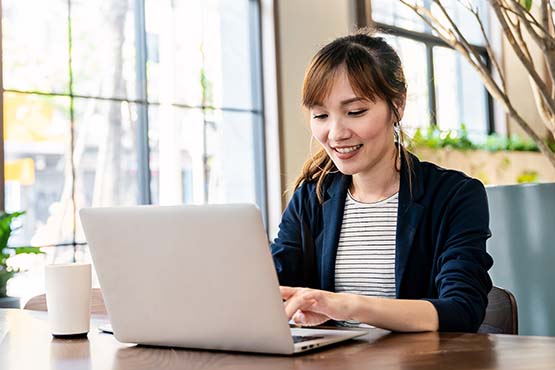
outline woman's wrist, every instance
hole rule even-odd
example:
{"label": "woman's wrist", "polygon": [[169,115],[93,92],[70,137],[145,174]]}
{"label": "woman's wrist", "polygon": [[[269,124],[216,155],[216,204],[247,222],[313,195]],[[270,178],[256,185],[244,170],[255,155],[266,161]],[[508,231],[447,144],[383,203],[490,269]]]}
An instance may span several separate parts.
{"label": "woman's wrist", "polygon": [[367,297],[361,295],[355,294],[346,294],[346,314],[345,320],[349,320],[358,321],[362,322],[362,312],[367,311],[369,302],[365,302]]}

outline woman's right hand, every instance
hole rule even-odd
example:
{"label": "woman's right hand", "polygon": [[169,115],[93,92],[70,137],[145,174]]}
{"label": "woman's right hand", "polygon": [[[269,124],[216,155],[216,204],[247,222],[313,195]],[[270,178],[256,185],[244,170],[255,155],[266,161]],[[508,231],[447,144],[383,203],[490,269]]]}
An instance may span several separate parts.
{"label": "woman's right hand", "polygon": [[334,293],[326,291],[307,288],[298,288],[282,286],[280,288],[282,297],[285,301],[285,309],[288,319],[292,319],[295,324],[306,326],[314,326],[319,325],[329,320],[349,320],[351,301],[353,295]]}

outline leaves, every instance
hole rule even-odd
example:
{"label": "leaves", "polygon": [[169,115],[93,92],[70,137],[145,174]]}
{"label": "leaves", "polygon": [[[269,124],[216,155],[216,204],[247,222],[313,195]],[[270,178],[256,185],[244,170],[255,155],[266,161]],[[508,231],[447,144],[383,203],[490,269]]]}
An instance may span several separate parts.
{"label": "leaves", "polygon": [[532,0],[520,0],[520,5],[529,12],[530,12],[532,5]]}
{"label": "leaves", "polygon": [[38,247],[26,246],[28,247],[18,247],[10,248],[8,249],[14,250],[16,255],[23,254],[44,254],[44,252]]}
{"label": "leaves", "polygon": [[23,254],[44,254],[38,247],[27,246],[19,247],[9,247],[8,244],[9,239],[12,233],[15,229],[12,225],[12,222],[17,218],[25,214],[25,212],[15,212],[11,213],[0,213],[0,297],[6,296],[6,287],[7,281],[16,273],[20,271],[7,266],[8,259],[14,255]]}
{"label": "leaves", "polygon": [[469,138],[467,129],[463,123],[460,130],[441,131],[436,127],[431,126],[426,130],[417,129],[411,141],[411,145],[415,147],[442,148],[450,148],[462,150],[470,150],[483,149],[491,152],[500,151],[539,151],[537,144],[529,139],[524,139],[516,135],[512,135],[508,137],[502,135],[494,134],[488,135],[483,142],[478,143],[474,142]]}

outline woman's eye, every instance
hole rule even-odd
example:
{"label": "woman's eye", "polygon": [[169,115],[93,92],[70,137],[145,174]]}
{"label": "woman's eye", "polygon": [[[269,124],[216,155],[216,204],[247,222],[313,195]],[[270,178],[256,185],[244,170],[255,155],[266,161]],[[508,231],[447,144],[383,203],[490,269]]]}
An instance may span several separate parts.
{"label": "woman's eye", "polygon": [[317,114],[313,115],[313,119],[323,119],[327,118],[328,115],[326,114],[315,115]]}
{"label": "woman's eye", "polygon": [[357,116],[362,114],[366,112],[368,110],[366,109],[361,109],[363,110],[352,111],[348,112],[348,115],[353,116]]}

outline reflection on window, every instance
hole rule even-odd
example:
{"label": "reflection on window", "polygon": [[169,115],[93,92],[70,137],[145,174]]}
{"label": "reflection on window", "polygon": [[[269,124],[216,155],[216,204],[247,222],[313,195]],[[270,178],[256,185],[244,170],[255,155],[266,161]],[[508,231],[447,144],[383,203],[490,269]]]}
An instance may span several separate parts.
{"label": "reflection on window", "polygon": [[261,108],[257,2],[250,0],[144,0],[70,1],[71,11],[66,0],[2,0],[3,37],[5,185],[6,211],[27,210],[21,226],[10,241],[12,245],[44,246],[45,256],[17,256],[12,262],[28,271],[10,282],[10,294],[26,297],[43,289],[44,263],[91,260],[77,213],[81,207],[144,204],[172,204],[240,202],[254,202],[264,209],[263,178],[262,113]]}

